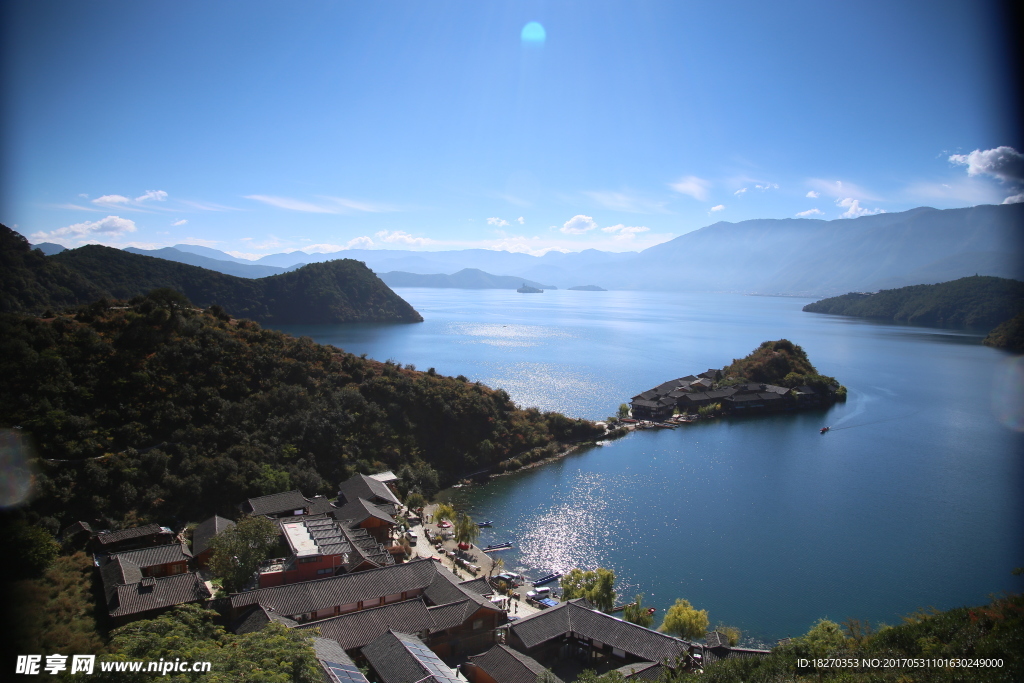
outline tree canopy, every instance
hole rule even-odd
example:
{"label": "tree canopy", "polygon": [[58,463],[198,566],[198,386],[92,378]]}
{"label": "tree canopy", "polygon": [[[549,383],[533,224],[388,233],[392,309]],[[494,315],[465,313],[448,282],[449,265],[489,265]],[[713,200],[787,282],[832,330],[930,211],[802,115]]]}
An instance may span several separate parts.
{"label": "tree canopy", "polygon": [[0,427],[21,427],[37,444],[37,495],[29,509],[30,521],[48,517],[50,528],[62,528],[79,519],[110,528],[153,521],[176,525],[215,514],[232,515],[236,503],[251,497],[296,488],[309,495],[333,492],[333,484],[356,474],[390,469],[400,474],[404,491],[433,495],[441,485],[524,452],[583,437],[595,438],[604,432],[591,422],[517,407],[505,392],[455,378],[366,359],[304,338],[294,338],[243,320],[226,320],[212,312],[183,308],[161,296],[124,303],[100,302],[51,320],[0,313]]}
{"label": "tree canopy", "polygon": [[560,581],[563,600],[570,600],[576,598],[584,598],[600,610],[607,612],[614,608],[616,593],[614,589],[615,575],[613,571],[605,568],[598,568],[594,570],[583,570],[575,568],[563,576]]}
{"label": "tree canopy", "polygon": [[[278,623],[270,623],[261,630],[241,635],[233,635],[214,623],[217,613],[194,605],[183,605],[155,619],[134,622],[113,631],[111,645],[112,655],[103,656],[105,660],[155,660],[210,661],[212,666],[209,673],[176,672],[159,678],[176,683],[192,682],[218,683],[320,683],[323,679],[310,638],[312,632],[290,629]],[[144,673],[133,679],[132,674],[117,672],[116,681],[150,681],[154,674]]]}
{"label": "tree canopy", "polygon": [[625,606],[623,612],[623,620],[648,628],[653,624],[654,616],[647,607],[643,605],[643,594],[637,594],[633,602]]}
{"label": "tree canopy", "polygon": [[675,603],[667,609],[663,622],[657,630],[683,638],[694,639],[703,638],[706,634],[709,622],[707,610],[698,610],[686,599],[676,599]]}
{"label": "tree canopy", "polygon": [[223,579],[224,588],[230,592],[238,591],[248,583],[254,573],[270,555],[278,536],[278,530],[274,522],[263,516],[253,516],[241,520],[235,525],[226,529],[213,537],[210,544],[213,549],[209,567],[214,575]]}

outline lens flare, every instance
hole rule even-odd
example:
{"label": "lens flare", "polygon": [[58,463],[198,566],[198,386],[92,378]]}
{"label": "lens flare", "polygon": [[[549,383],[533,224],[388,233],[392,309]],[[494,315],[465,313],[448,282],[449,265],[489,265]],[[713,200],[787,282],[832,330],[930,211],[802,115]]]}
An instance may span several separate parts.
{"label": "lens flare", "polygon": [[1004,426],[1019,432],[1024,432],[1024,357],[1009,358],[999,365],[993,384],[992,397],[992,408],[995,415]]}
{"label": "lens flare", "polygon": [[522,28],[521,35],[521,42],[531,44],[543,44],[546,39],[546,32],[543,26],[537,22],[529,22]]}
{"label": "lens flare", "polygon": [[28,498],[31,492],[33,478],[30,463],[32,455],[32,448],[26,437],[13,430],[0,430],[0,508],[12,507],[25,502]]}

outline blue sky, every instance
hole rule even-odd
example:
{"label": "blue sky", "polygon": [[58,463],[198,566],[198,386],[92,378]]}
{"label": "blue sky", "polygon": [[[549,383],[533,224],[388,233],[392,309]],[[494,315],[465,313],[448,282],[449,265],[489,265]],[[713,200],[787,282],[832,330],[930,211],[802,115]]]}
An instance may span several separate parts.
{"label": "blue sky", "polygon": [[[986,2],[500,2],[92,2],[56,3],[21,0],[3,6],[3,187],[0,220],[36,241],[152,248],[188,241],[247,257],[299,249],[324,252],[349,247],[452,249],[479,247],[539,253],[552,249],[638,250],[720,220],[803,216],[828,219],[925,205],[943,208],[1002,202],[1021,193],[1022,164],[998,13]],[[522,39],[530,21],[543,26],[544,41]]]}

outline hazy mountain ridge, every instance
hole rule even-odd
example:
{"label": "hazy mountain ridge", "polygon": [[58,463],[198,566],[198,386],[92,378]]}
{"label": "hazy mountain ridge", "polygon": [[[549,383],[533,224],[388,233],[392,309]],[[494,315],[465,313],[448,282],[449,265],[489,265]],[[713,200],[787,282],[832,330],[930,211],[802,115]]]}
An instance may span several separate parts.
{"label": "hazy mountain ridge", "polygon": [[260,278],[287,272],[301,266],[297,265],[290,268],[284,268],[264,265],[248,264],[213,258],[180,250],[174,247],[167,247],[159,249],[147,250],[128,247],[124,251],[135,254],[155,257],[204,268],[225,274],[251,279]]}
{"label": "hazy mountain ridge", "polygon": [[[503,273],[564,288],[588,281],[608,289],[672,291],[711,291],[818,296],[940,282],[976,274],[1019,279],[1024,277],[1024,204],[938,210],[928,207],[850,219],[755,219],[736,223],[718,222],[639,252],[607,252],[591,249],[571,253],[549,252],[542,256],[480,249],[429,252],[402,250],[348,250],[327,254],[274,254],[246,263],[288,268],[299,262],[314,262],[337,258],[351,258],[363,261],[376,272],[400,271],[418,274],[453,273],[466,268]],[[177,244],[178,249],[240,263],[244,261],[209,248]]]}
{"label": "hazy mountain ridge", "polygon": [[395,271],[379,274],[380,279],[391,287],[419,287],[473,289],[516,289],[523,285],[529,286],[541,289],[557,289],[557,287],[546,285],[515,276],[496,275],[472,268],[466,268],[450,275],[442,274],[423,274]]}

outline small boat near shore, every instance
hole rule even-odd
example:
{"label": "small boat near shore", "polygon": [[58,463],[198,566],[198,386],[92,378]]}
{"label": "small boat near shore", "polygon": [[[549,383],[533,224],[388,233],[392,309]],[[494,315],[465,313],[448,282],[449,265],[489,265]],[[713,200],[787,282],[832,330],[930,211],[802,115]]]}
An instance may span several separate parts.
{"label": "small boat near shore", "polygon": [[826,426],[820,429],[820,434],[824,434],[830,430],[830,426]]}
{"label": "small boat near shore", "polygon": [[477,526],[481,528],[488,528],[492,526],[493,522],[493,521],[489,520],[488,521],[480,522],[476,523]]}
{"label": "small boat near shore", "polygon": [[497,551],[509,549],[513,547],[513,543],[509,542],[497,544],[488,545],[481,550],[486,553]]}
{"label": "small boat near shore", "polygon": [[554,572],[537,580],[533,582],[533,586],[540,586],[555,581],[563,576],[563,572]]}

